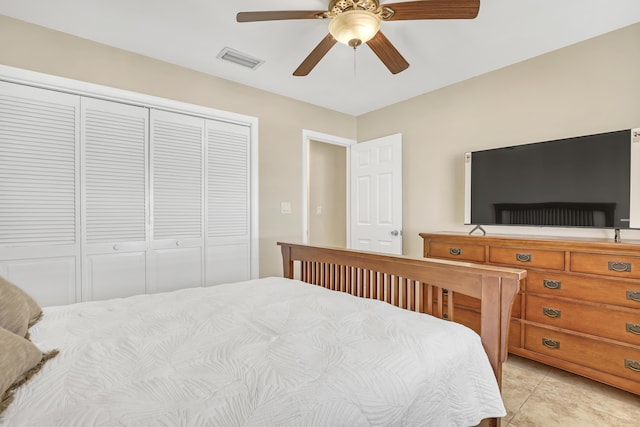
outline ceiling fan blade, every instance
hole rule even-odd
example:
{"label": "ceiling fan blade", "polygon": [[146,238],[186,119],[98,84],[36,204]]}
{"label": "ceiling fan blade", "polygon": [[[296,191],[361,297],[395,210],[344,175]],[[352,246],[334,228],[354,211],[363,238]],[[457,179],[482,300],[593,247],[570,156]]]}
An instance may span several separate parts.
{"label": "ceiling fan blade", "polygon": [[305,19],[314,19],[323,18],[322,14],[327,12],[322,10],[318,11],[308,11],[304,10],[302,11],[266,11],[244,12],[239,12],[236,18],[238,22],[250,22],[263,21],[282,20]]}
{"label": "ceiling fan blade", "polygon": [[309,74],[312,70],[326,54],[337,42],[331,35],[332,34],[328,34],[313,50],[293,73],[294,76],[305,76]]}
{"label": "ceiling fan blade", "polygon": [[379,31],[372,39],[367,42],[367,44],[385,65],[393,75],[403,71],[409,67],[409,63],[404,58],[384,35],[381,31]]}
{"label": "ceiling fan blade", "polygon": [[385,4],[381,6],[392,9],[395,13],[390,18],[386,19],[390,21],[399,20],[445,19],[472,19],[476,17],[478,13],[480,5],[480,0],[423,0],[419,1],[415,1]]}

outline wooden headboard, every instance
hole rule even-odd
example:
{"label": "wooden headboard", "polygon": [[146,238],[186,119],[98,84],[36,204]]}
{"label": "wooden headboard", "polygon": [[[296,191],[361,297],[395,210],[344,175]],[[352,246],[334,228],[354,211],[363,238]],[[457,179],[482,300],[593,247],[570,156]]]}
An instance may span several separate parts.
{"label": "wooden headboard", "polygon": [[501,367],[507,356],[507,342],[512,302],[519,289],[520,281],[526,277],[526,270],[473,264],[453,261],[386,255],[343,249],[311,246],[278,242],[283,254],[283,277],[294,278],[294,262],[299,263],[299,280],[361,297],[379,299],[399,307],[436,316],[442,318],[446,308],[449,320],[455,321],[455,313],[452,298],[448,298],[445,306],[443,290],[464,294],[481,300],[481,338],[500,387],[502,372]]}

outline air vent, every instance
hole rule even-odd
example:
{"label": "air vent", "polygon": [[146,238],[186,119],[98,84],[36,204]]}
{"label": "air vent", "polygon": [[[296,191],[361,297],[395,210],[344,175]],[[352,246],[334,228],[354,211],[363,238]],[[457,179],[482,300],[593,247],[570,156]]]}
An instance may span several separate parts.
{"label": "air vent", "polygon": [[228,47],[224,47],[217,56],[217,58],[231,62],[253,70],[257,69],[261,65],[265,62],[265,61],[250,56],[244,53]]}

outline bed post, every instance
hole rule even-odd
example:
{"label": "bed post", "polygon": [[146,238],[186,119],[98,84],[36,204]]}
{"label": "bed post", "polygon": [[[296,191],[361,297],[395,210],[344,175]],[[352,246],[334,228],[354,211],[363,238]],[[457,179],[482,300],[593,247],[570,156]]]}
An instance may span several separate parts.
{"label": "bed post", "polygon": [[499,277],[483,275],[482,280],[481,315],[481,335],[483,339],[483,345],[488,356],[491,365],[498,381],[499,386],[501,386],[502,337],[501,336],[503,318],[502,317],[502,310],[500,310],[499,315],[489,315],[492,310],[496,311],[496,307],[501,307],[501,281]]}
{"label": "bed post", "polygon": [[293,279],[293,260],[291,256],[291,250],[292,250],[291,246],[282,244],[281,247],[282,256],[283,264],[283,277]]}
{"label": "bed post", "polygon": [[[481,314],[481,335],[483,338],[483,344],[487,353],[500,387],[502,378],[502,363],[506,361],[508,353],[508,330],[510,323],[512,303],[519,288],[519,284],[517,280],[510,279],[502,277],[488,276],[483,276],[482,283]],[[499,316],[495,316],[483,315],[489,313],[492,307],[495,311],[495,307],[500,307]],[[490,340],[484,339],[491,336]]]}

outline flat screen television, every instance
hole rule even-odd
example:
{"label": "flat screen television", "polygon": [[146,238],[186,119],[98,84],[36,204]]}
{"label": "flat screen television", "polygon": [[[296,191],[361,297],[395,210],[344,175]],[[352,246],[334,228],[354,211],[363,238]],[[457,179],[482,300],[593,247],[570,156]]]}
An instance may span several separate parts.
{"label": "flat screen television", "polygon": [[612,132],[471,152],[465,153],[465,224],[478,225],[503,225],[614,228],[620,229],[640,228],[640,142],[640,129],[627,129]]}

